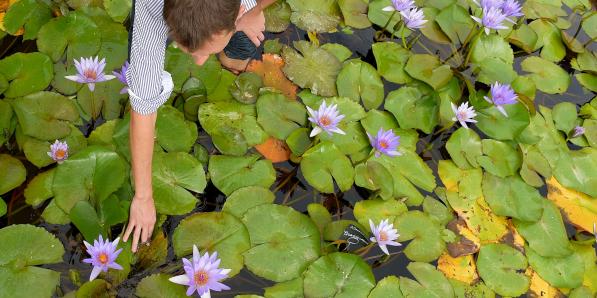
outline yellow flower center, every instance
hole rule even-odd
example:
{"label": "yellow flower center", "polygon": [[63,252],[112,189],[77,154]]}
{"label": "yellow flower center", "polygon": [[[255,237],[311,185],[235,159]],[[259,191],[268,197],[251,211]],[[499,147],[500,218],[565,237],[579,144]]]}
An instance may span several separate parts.
{"label": "yellow flower center", "polygon": [[84,71],[84,75],[85,77],[93,80],[97,79],[97,74],[94,70],[88,69]]}
{"label": "yellow flower center", "polygon": [[196,273],[194,277],[195,282],[198,286],[202,286],[206,285],[209,279],[208,273],[204,271],[200,271]]}
{"label": "yellow flower center", "polygon": [[383,231],[381,231],[379,237],[380,239],[378,240],[383,241],[387,241],[388,239],[387,233]]}
{"label": "yellow flower center", "polygon": [[108,263],[108,257],[105,253],[101,253],[98,258],[101,263],[104,264]]}
{"label": "yellow flower center", "polygon": [[56,151],[55,154],[56,159],[63,159],[65,157],[66,153],[66,152],[67,151],[60,149]]}
{"label": "yellow flower center", "polygon": [[380,147],[384,149],[387,149],[388,147],[388,146],[387,142],[383,141],[380,141],[379,144]]}
{"label": "yellow flower center", "polygon": [[323,126],[329,126],[331,124],[331,120],[327,117],[321,117],[320,120],[320,124]]}

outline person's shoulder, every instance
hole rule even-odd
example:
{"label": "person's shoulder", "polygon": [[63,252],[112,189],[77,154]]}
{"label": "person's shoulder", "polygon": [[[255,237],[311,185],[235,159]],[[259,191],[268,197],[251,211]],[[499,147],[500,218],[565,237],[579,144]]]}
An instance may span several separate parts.
{"label": "person's shoulder", "polygon": [[159,16],[161,17],[162,12],[164,5],[164,0],[135,0],[135,5],[142,5],[153,15],[157,17]]}

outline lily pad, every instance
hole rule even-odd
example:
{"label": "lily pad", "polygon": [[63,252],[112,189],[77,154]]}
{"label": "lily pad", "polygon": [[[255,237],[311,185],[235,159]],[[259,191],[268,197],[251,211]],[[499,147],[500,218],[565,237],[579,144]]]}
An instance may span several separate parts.
{"label": "lily pad", "polygon": [[353,53],[350,49],[343,45],[336,43],[326,43],[320,46],[322,48],[336,56],[340,62],[343,62],[350,58],[353,54]]}
{"label": "lily pad", "polygon": [[255,274],[264,278],[278,282],[287,281],[299,277],[311,262],[319,257],[320,249],[320,234],[316,225],[305,215],[300,213],[289,207],[273,204],[263,204],[248,210],[242,219],[249,233],[251,244],[251,248],[243,254],[245,259],[245,264],[249,270]]}
{"label": "lily pad", "polygon": [[340,13],[337,7],[336,1],[332,0],[287,0],[287,2],[290,6],[292,10],[291,21],[301,29],[310,32],[330,32],[335,30],[340,20]]}
{"label": "lily pad", "polygon": [[380,42],[372,44],[372,49],[377,65],[377,71],[382,77],[390,82],[401,84],[409,83],[412,79],[404,69],[405,65],[412,54],[409,50],[405,49],[395,42]]}
{"label": "lily pad", "polygon": [[248,186],[260,186],[268,188],[274,183],[276,177],[274,169],[271,162],[267,160],[260,160],[259,155],[250,155],[243,157],[239,157],[216,155],[210,157],[209,167],[209,171],[212,183],[221,191],[225,194],[228,195],[241,188]]}
{"label": "lily pad", "polygon": [[160,146],[167,152],[189,152],[197,139],[198,135],[196,123],[190,121],[186,121],[183,114],[172,106],[167,105],[160,108],[158,112],[155,127],[157,140]]}
{"label": "lily pad", "polygon": [[157,212],[161,214],[178,215],[187,213],[193,210],[198,201],[194,194],[188,192],[202,193],[207,184],[204,170],[200,162],[191,155],[184,152],[177,152],[175,153],[167,153],[155,154],[152,168],[153,190]]}
{"label": "lily pad", "polygon": [[263,88],[263,81],[257,73],[246,72],[239,75],[234,81],[234,85],[230,87],[230,92],[234,98],[238,101],[242,103],[248,104],[252,104],[256,102],[259,95],[259,91],[262,86]]}
{"label": "lily pad", "polygon": [[389,297],[400,298],[404,298],[400,289],[400,281],[398,277],[390,275],[392,276],[387,276],[378,282],[374,289],[369,294],[368,298],[382,298]]}
{"label": "lily pad", "polygon": [[595,172],[597,168],[597,149],[591,147],[587,147],[577,151],[572,151],[567,155],[562,156],[554,168],[554,176],[565,186],[582,192],[592,197],[597,197],[597,176]]}
{"label": "lily pad", "polygon": [[37,44],[39,51],[48,55],[55,62],[60,61],[66,49],[66,56],[68,61],[94,55],[100,50],[101,41],[100,30],[94,21],[81,12],[74,11],[65,16],[55,18],[46,23],[39,31],[38,35]]}
{"label": "lily pad", "polygon": [[17,53],[0,60],[0,74],[10,83],[4,94],[7,97],[18,97],[23,96],[46,89],[49,85],[53,77],[53,64],[49,57],[42,53]]}
{"label": "lily pad", "polygon": [[342,253],[331,253],[320,258],[311,264],[305,273],[304,278],[304,293],[306,297],[316,297],[355,298],[366,298],[375,285],[375,279],[368,264],[363,261],[360,257],[352,254]]}
{"label": "lily pad", "polygon": [[247,229],[239,219],[225,212],[205,212],[201,213],[197,213],[182,220],[173,234],[172,239],[175,254],[180,257],[187,255],[192,253],[193,245],[197,245],[200,250],[205,250],[211,252],[217,252],[222,261],[220,268],[232,269],[229,276],[233,276],[239,273],[243,266],[243,253],[250,248],[249,235]]}
{"label": "lily pad", "polygon": [[264,204],[270,204],[274,202],[275,196],[269,189],[259,186],[250,186],[242,188],[235,191],[226,198],[222,211],[227,212],[239,218],[241,218],[247,211],[253,207]]}
{"label": "lily pad", "polygon": [[257,102],[257,121],[263,128],[266,133],[278,139],[285,139],[295,130],[305,125],[307,120],[305,107],[297,101],[287,99],[283,94],[275,93],[267,93],[260,96]]}
{"label": "lily pad", "polygon": [[520,103],[516,103],[516,104],[503,106],[509,117],[504,116],[497,108],[493,106],[489,108],[481,110],[476,118],[478,122],[476,124],[479,129],[490,137],[499,140],[512,140],[518,136],[530,123],[530,118],[529,113],[525,106]]}
{"label": "lily pad", "polygon": [[421,85],[417,86],[406,86],[394,91],[390,92],[387,97],[385,103],[384,108],[392,113],[402,128],[406,129],[413,128],[419,129],[428,134],[430,134],[439,121],[438,112],[439,114],[439,99],[436,92],[425,86]]}
{"label": "lily pad", "polygon": [[435,18],[435,22],[437,22],[444,33],[451,39],[453,43],[463,43],[467,38],[475,26],[475,24],[468,11],[457,2],[447,7],[442,9]]}
{"label": "lily pad", "polygon": [[365,227],[369,227],[369,220],[371,220],[377,225],[383,220],[388,219],[391,224],[404,213],[408,211],[406,205],[402,202],[395,200],[391,200],[371,199],[357,202],[354,207],[354,215],[358,222]]}
{"label": "lily pad", "polygon": [[557,65],[539,57],[532,56],[525,59],[521,64],[522,70],[531,73],[530,77],[535,83],[538,89],[549,94],[561,94],[567,91],[571,81],[570,75],[567,72]]}
{"label": "lily pad", "polygon": [[183,298],[188,297],[186,294],[186,289],[184,286],[176,284],[168,280],[173,277],[162,273],[158,274],[151,275],[142,279],[137,286],[135,293],[135,295],[141,298]]}
{"label": "lily pad", "polygon": [[56,203],[61,209],[68,213],[75,205],[79,201],[86,201],[90,200],[94,203],[98,203],[120,188],[128,174],[125,169],[126,165],[125,161],[116,153],[102,147],[90,146],[77,154],[70,157],[57,168],[54,178],[53,191]]}
{"label": "lily pad", "polygon": [[435,56],[427,54],[414,54],[409,58],[404,70],[412,77],[426,83],[437,90],[446,85],[451,79],[453,75],[449,65],[441,64],[439,58]]}
{"label": "lily pad", "polygon": [[440,226],[427,215],[420,211],[415,210],[404,213],[395,220],[395,225],[400,235],[397,241],[402,242],[412,240],[404,250],[405,255],[411,260],[418,262],[430,262],[438,258],[445,249],[445,243],[442,239]]}
{"label": "lily pad", "polygon": [[250,105],[246,105],[236,102],[218,102],[202,104],[199,109],[199,119],[201,126],[212,138],[213,143],[219,151],[225,154],[235,155],[239,156],[245,154],[249,147],[260,144],[266,141],[267,135],[257,123],[255,106]]}
{"label": "lily pad", "polygon": [[566,49],[563,43],[560,31],[554,24],[547,20],[543,19],[537,19],[530,23],[529,26],[533,31],[535,31],[538,37],[537,41],[535,45],[535,50],[541,48],[542,48],[540,55],[543,59],[553,62],[558,62],[562,60],[566,53]]}
{"label": "lily pad", "polygon": [[480,137],[473,130],[464,128],[461,127],[452,134],[446,144],[446,148],[455,164],[462,169],[467,169],[480,167],[476,159],[482,155],[482,145]]}
{"label": "lily pad", "polygon": [[73,103],[63,96],[57,93],[41,91],[15,100],[13,104],[13,108],[18,119],[23,132],[27,135],[43,140],[52,141],[65,137],[71,133],[71,129],[70,122],[76,121],[79,117],[77,109]]}
{"label": "lily pad", "polygon": [[132,0],[104,0],[103,3],[105,9],[108,14],[115,22],[122,23],[128,18],[132,7]]}
{"label": "lily pad", "polygon": [[368,161],[365,163],[358,164],[355,168],[355,185],[377,192],[380,197],[385,200],[389,200],[393,199],[394,186],[393,177],[386,167],[385,167],[380,163],[376,161]]}
{"label": "lily pad", "polygon": [[488,244],[481,247],[477,261],[477,265],[479,273],[485,284],[499,295],[506,296],[516,297],[525,293],[528,289],[530,285],[530,281],[529,277],[517,271],[526,269],[527,265],[527,261],[523,254],[511,247],[504,244]]}
{"label": "lily pad", "polygon": [[82,117],[87,120],[100,118],[100,113],[106,121],[119,118],[121,113],[122,107],[120,102],[126,98],[127,96],[118,92],[122,89],[122,84],[116,80],[112,80],[110,81],[101,83],[96,85],[93,92],[87,87],[80,88],[77,94],[76,102],[81,110]]}
{"label": "lily pad", "polygon": [[524,221],[533,222],[540,219],[543,211],[543,206],[542,204],[543,198],[535,188],[526,184],[519,176],[511,176],[504,178],[497,177],[489,173],[485,173],[483,179],[483,192],[485,199],[495,214],[502,216],[507,216]]}
{"label": "lily pad", "polygon": [[17,159],[7,154],[0,154],[0,168],[4,169],[0,172],[0,195],[6,193],[22,184],[26,178],[26,170],[22,163]]}
{"label": "lily pad", "polygon": [[430,264],[418,262],[413,262],[407,265],[407,269],[416,279],[416,281],[403,277],[400,278],[400,289],[405,297],[444,297],[449,298],[454,297],[454,292],[451,285],[446,277],[441,272],[436,270],[434,266]]}
{"label": "lily pad", "polygon": [[481,35],[474,43],[471,48],[471,62],[479,65],[482,64],[485,59],[490,58],[497,58],[505,63],[512,64],[514,60],[514,56],[513,51],[508,42],[498,35],[492,35]]}
{"label": "lily pad", "polygon": [[341,69],[340,61],[332,54],[306,41],[298,41],[293,44],[297,51],[289,47],[284,48],[282,54],[283,58],[286,63],[283,70],[287,77],[302,88],[309,88],[314,94],[324,96],[334,96],[337,94],[336,87],[336,79]]}
{"label": "lily pad", "polygon": [[286,30],[290,23],[290,19],[292,11],[289,5],[286,1],[281,0],[275,2],[264,10],[265,18],[266,22],[265,23],[266,31],[277,33],[282,32]]}
{"label": "lily pad", "polygon": [[584,269],[583,261],[580,255],[575,252],[572,252],[566,256],[556,257],[548,257],[542,256],[534,250],[530,248],[526,248],[526,253],[531,267],[544,279],[552,286],[560,288],[575,288],[582,285]]}
{"label": "lily pad", "polygon": [[510,144],[490,139],[485,139],[481,141],[484,155],[477,158],[477,162],[487,171],[492,174],[503,178],[515,174],[521,166],[522,160],[519,152],[514,148]]}
{"label": "lily pad", "polygon": [[338,4],[343,15],[345,24],[354,28],[359,29],[363,29],[371,26],[371,22],[369,20],[367,15],[369,0],[339,0]]}
{"label": "lily pad", "polygon": [[18,1],[10,5],[3,20],[4,27],[7,32],[15,36],[22,27],[25,31],[22,38],[25,40],[31,40],[36,38],[39,30],[42,26],[52,18],[52,12],[50,8],[46,3],[34,0],[27,0],[23,1]]}
{"label": "lily pad", "polygon": [[303,289],[303,280],[301,277],[288,281],[276,284],[270,287],[265,288],[265,292],[264,296],[270,298],[285,298],[302,297],[304,296]]}
{"label": "lily pad", "polygon": [[334,180],[341,191],[345,191],[351,188],[354,181],[354,169],[349,159],[333,144],[327,142],[323,142],[308,150],[303,156],[301,163],[301,170],[308,183],[321,192],[328,193],[334,193]]}
{"label": "lily pad", "polygon": [[376,70],[369,64],[358,59],[354,59],[346,62],[338,75],[337,86],[339,96],[347,97],[357,102],[362,101],[365,108],[370,109],[375,109],[380,106],[384,98],[384,88],[383,83]]}
{"label": "lily pad", "polygon": [[555,105],[552,110],[552,114],[555,126],[559,130],[565,133],[567,133],[573,130],[575,126],[575,124],[577,117],[576,105],[572,103],[568,102],[562,102]]}

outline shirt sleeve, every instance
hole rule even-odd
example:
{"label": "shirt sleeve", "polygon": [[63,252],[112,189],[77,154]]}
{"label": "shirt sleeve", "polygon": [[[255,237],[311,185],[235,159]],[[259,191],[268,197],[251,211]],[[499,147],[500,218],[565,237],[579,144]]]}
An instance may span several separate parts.
{"label": "shirt sleeve", "polygon": [[246,11],[248,11],[253,8],[257,5],[256,0],[241,0],[241,2],[245,7]]}
{"label": "shirt sleeve", "polygon": [[131,49],[129,60],[130,64],[126,74],[131,107],[135,112],[145,115],[153,113],[163,104],[168,100],[173,88],[173,82],[170,74],[164,70],[164,65],[166,45],[168,33],[168,28],[161,14],[163,7],[163,1],[141,0],[135,0],[134,15],[132,32]]}

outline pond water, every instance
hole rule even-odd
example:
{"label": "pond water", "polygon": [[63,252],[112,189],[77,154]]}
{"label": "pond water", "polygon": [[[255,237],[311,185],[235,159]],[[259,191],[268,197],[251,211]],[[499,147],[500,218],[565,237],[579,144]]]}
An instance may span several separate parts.
{"label": "pond water", "polygon": [[[40,216],[47,203],[37,208],[32,208],[25,203],[23,194],[26,184],[2,196],[8,205],[8,215],[0,219],[0,227],[15,224],[27,223],[42,226],[55,235],[65,245],[64,263],[41,266],[61,273],[60,290],[55,294],[56,298],[75,289],[85,281],[91,270],[88,264],[82,263],[82,259],[86,256],[81,235],[73,225],[53,225],[44,223]],[[308,204],[314,202],[323,204],[330,212],[335,220],[344,219],[354,219],[353,208],[357,202],[368,198],[370,191],[355,186],[349,191],[323,195],[309,185],[299,170],[299,164],[284,162],[275,165],[277,179],[272,188],[275,192],[277,204],[286,205],[306,214]],[[367,29],[353,30],[353,34],[337,33],[326,33],[318,34],[319,43],[339,43],[353,51],[353,58],[360,58],[376,68],[376,62],[371,49],[379,26],[375,26]],[[422,134],[417,144],[416,152],[432,170],[439,186],[441,182],[438,172],[438,161],[452,159],[444,146],[455,130],[456,126],[443,131],[438,126],[432,134]],[[413,277],[405,268],[411,262],[398,249],[385,259],[380,249],[373,249],[362,257],[372,265],[376,281],[390,275]],[[240,274],[226,281],[233,290],[222,292],[212,292],[212,297],[232,297],[237,294],[251,294],[262,295],[265,288],[275,284],[255,275],[245,268]],[[561,102],[571,102],[580,107],[593,99],[595,94],[583,88],[574,77],[566,93],[555,95],[538,92],[534,101],[536,106],[542,105],[550,108]],[[133,297],[138,282],[145,277],[158,272],[174,273],[174,266],[180,262],[170,244],[166,264],[150,270],[132,269],[128,279],[115,288],[119,297]],[[220,211],[227,197],[209,182],[203,194],[196,194],[202,203],[191,212]],[[35,42],[23,42],[21,38],[8,36],[2,40],[0,49],[3,53],[0,59],[17,52],[36,52]],[[449,46],[435,44],[422,35],[419,42],[414,45],[412,51],[416,53],[432,53],[443,60],[449,58],[451,50]],[[267,33],[266,39],[278,38],[282,43],[290,45],[297,40],[308,40],[308,33],[292,25],[284,33]],[[187,216],[168,216],[161,229],[170,240],[180,221]],[[218,152],[206,131],[200,130],[198,142],[204,146],[210,154]],[[529,55],[514,47],[515,57],[514,69],[518,72],[522,72],[520,64]],[[19,157],[27,169],[28,179],[33,177],[40,171],[24,157]],[[87,136],[90,131],[105,122],[100,118],[94,123],[87,123],[79,128]],[[394,90],[399,89],[400,85],[384,81],[385,95]],[[570,54],[557,64],[571,73],[570,60]],[[568,33],[574,35],[579,25],[580,18],[573,18]],[[582,31],[577,38],[584,45],[590,38]],[[573,237],[576,230],[567,222],[568,236]],[[596,51],[595,43],[588,43],[587,50]],[[120,226],[113,228],[113,235],[120,234]],[[539,190],[545,196],[547,192],[546,186]],[[0,149],[0,153],[11,152],[5,147]],[[478,134],[484,135],[479,129],[473,128]],[[409,207],[410,210],[422,209],[418,207]],[[436,196],[422,191],[425,195]]]}

